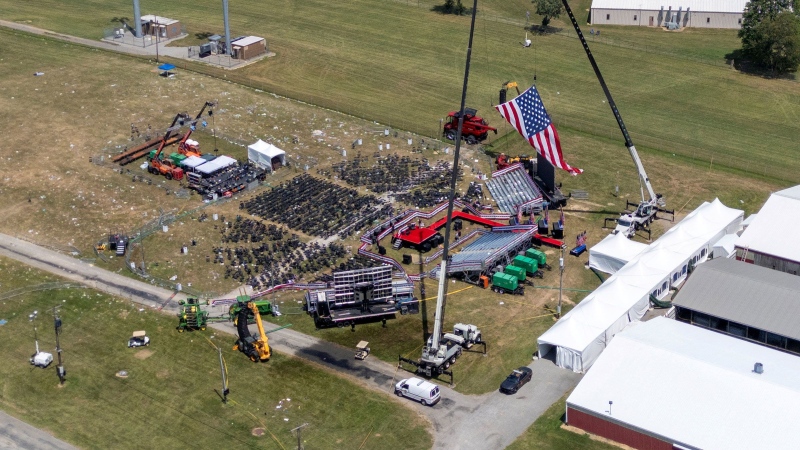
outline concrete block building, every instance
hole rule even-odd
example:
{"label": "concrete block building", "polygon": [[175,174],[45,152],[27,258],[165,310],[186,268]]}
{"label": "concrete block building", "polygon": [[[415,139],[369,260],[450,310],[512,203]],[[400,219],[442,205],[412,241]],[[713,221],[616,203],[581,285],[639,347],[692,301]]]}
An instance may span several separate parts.
{"label": "concrete block building", "polygon": [[669,0],[592,0],[590,21],[592,25],[615,25],[664,27],[671,23],[677,24],[679,28],[689,27],[700,28],[726,28],[737,29],[741,27],[742,16],[747,0],[677,0],[673,3]]}

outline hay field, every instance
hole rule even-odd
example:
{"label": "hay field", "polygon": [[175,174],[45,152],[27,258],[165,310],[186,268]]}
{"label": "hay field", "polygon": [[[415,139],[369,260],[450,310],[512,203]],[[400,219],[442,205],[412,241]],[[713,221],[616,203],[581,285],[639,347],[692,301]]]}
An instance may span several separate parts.
{"label": "hay field", "polygon": [[[215,70],[202,65],[190,65],[193,69],[427,135],[438,133],[439,119],[458,105],[469,18],[441,15],[413,2],[362,0],[332,4],[319,1],[282,0],[265,9],[257,4],[241,4],[231,10],[233,33],[264,35],[277,56],[234,72]],[[725,166],[787,182],[798,182],[797,145],[800,84],[787,80],[768,80],[734,71],[723,65],[725,54],[739,47],[733,31],[688,30],[679,34],[635,27],[604,27],[603,37],[591,46],[631,133],[645,157],[658,152]],[[485,2],[486,14],[478,21],[468,102],[497,124],[501,118],[490,109],[501,83],[509,79],[530,84],[535,73],[542,96],[561,132],[576,130],[621,141],[610,111],[577,39],[564,33],[536,37],[536,51],[521,48],[523,3]],[[97,39],[111,18],[129,14],[129,8],[102,0],[71,7],[51,0],[34,4],[2,1],[8,19]],[[217,2],[205,0],[186,5],[174,3],[157,8],[157,14],[180,19],[191,33],[222,31]],[[577,161],[595,158],[595,150],[564,137],[564,145]],[[581,2],[576,11],[588,8],[588,2]]]}

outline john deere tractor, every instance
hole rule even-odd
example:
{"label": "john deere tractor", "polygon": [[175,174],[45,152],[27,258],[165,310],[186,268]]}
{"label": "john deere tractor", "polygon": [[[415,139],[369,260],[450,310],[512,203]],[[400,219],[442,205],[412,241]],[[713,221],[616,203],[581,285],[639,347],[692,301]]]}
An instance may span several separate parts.
{"label": "john deere tractor", "polygon": [[185,301],[181,300],[179,303],[181,309],[178,315],[179,321],[178,331],[182,332],[186,330],[205,330],[208,322],[208,312],[201,309],[198,298],[189,298]]}

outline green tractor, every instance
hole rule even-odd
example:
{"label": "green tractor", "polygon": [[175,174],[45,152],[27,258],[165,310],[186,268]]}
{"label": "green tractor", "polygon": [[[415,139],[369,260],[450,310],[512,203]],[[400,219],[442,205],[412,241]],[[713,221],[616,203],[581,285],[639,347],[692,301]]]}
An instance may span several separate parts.
{"label": "green tractor", "polygon": [[[242,308],[247,308],[247,303],[251,301],[250,297],[246,295],[241,295],[236,298],[237,302],[231,305],[229,309],[229,316],[230,320],[236,323],[239,312]],[[261,316],[269,314],[278,316],[277,307],[273,307],[272,302],[265,300],[252,300],[252,302],[258,309],[259,313]],[[249,316],[248,323],[255,323],[253,317]]]}
{"label": "green tractor", "polygon": [[181,309],[178,315],[179,321],[178,331],[183,332],[186,330],[205,330],[208,322],[208,312],[201,309],[199,301],[197,298],[187,298],[186,302],[182,300],[179,303]]}

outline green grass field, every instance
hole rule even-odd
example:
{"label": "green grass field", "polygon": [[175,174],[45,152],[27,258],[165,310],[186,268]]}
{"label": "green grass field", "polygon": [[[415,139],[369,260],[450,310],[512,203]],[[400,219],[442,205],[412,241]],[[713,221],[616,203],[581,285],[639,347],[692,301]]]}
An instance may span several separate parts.
{"label": "green grass field", "polygon": [[565,411],[566,396],[554,404],[528,428],[528,430],[506,449],[511,450],[571,450],[575,449],[594,450],[611,450],[619,447],[592,439],[587,434],[580,434],[565,430],[561,428]]}
{"label": "green grass field", "polygon": [[[277,56],[234,72],[216,70],[200,65],[192,66],[197,70],[427,135],[437,133],[439,119],[458,105],[469,18],[438,14],[411,2],[363,0],[333,4],[316,1],[283,0],[266,10],[256,4],[238,5],[231,11],[234,34],[260,34],[266,37]],[[799,181],[796,164],[800,84],[791,81],[761,79],[717,65],[726,53],[738,48],[734,31],[699,31],[672,33],[637,27],[608,27],[592,48],[633,138],[644,150],[644,157],[656,151],[724,165],[786,181]],[[537,53],[519,47],[524,32],[521,25],[501,22],[529,5],[517,2],[505,7],[499,2],[486,2],[487,16],[479,21],[476,33],[468,102],[497,124],[501,118],[489,108],[502,82],[511,79],[527,85],[536,73],[542,97],[562,133],[568,130],[583,131],[621,141],[613,117],[576,38],[558,34],[536,37]],[[112,17],[128,14],[128,8],[101,0],[70,7],[51,0],[35,4],[2,1],[6,18],[96,39]],[[180,18],[190,32],[220,31],[217,2],[205,0],[190,5],[170,4],[155,11],[164,16]],[[564,144],[571,159],[589,161],[594,157],[593,149],[565,137]]]}
{"label": "green grass field", "polygon": [[[177,333],[177,319],[88,289],[34,292],[4,300],[0,306],[0,317],[9,321],[0,328],[4,337],[0,350],[0,407],[11,414],[83,448],[293,448],[296,440],[288,430],[304,423],[310,423],[303,433],[306,448],[380,448],[430,448],[432,442],[422,419],[388,396],[365,390],[348,381],[296,359],[277,354],[266,364],[254,364],[240,353],[231,350],[235,337],[217,332]],[[39,310],[38,333],[42,350],[52,352],[55,345],[49,308],[59,304],[63,322],[62,345],[67,378],[66,386],[59,388],[54,365],[45,370],[30,366],[27,360],[34,350],[33,328],[27,317],[34,310]],[[57,279],[0,257],[0,289],[4,291]],[[209,342],[221,346],[228,368],[231,403],[224,405],[214,390],[220,388],[220,373],[217,352]],[[145,329],[152,340],[148,348],[126,349],[126,342],[133,330]],[[267,431],[261,438],[250,435],[253,428],[263,428]],[[114,376],[119,369],[129,371],[126,380]]]}

